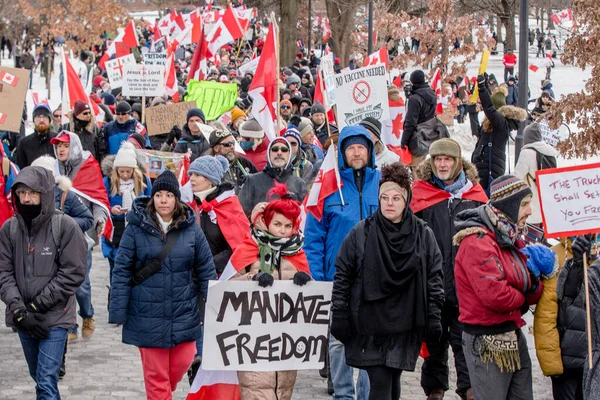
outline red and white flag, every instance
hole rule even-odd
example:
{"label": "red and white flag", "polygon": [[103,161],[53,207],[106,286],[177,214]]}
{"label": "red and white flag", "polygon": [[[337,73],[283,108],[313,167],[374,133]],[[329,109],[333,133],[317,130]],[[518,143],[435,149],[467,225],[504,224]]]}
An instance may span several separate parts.
{"label": "red and white flag", "polygon": [[375,65],[379,63],[384,63],[386,67],[386,71],[389,67],[389,59],[388,54],[387,47],[383,46],[380,50],[366,57],[363,62],[363,66],[368,66]]}
{"label": "red and white flag", "polygon": [[5,121],[7,117],[8,116],[4,113],[0,112],[0,124],[3,124]]}
{"label": "red and white flag", "polygon": [[167,64],[165,70],[165,76],[164,80],[165,84],[165,93],[173,99],[176,104],[179,100],[178,83],[176,76],[174,61],[174,56],[172,53],[167,60]]}
{"label": "red and white flag", "polygon": [[552,53],[548,54],[543,58],[537,61],[533,64],[530,64],[529,67],[530,70],[535,73],[536,72],[541,68],[545,68],[551,65],[552,63]]}
{"label": "red and white flag", "polygon": [[248,90],[248,94],[253,98],[253,104],[251,112],[254,117],[259,123],[270,140],[274,140],[279,134],[277,127],[277,116],[278,80],[276,33],[275,35],[276,25],[272,22],[260,57],[255,76]]}
{"label": "red and white flag", "polygon": [[244,34],[236,17],[231,6],[229,6],[221,18],[214,27],[207,35],[208,47],[211,54],[216,54],[220,48],[228,43],[243,37]]}
{"label": "red and white flag", "polygon": [[206,78],[208,67],[207,59],[209,58],[208,43],[206,37],[204,33],[204,29],[201,29],[200,36],[196,48],[192,57],[190,68],[187,79],[186,83],[189,83],[190,79],[194,79],[198,81],[203,80]]}
{"label": "red and white flag", "polygon": [[562,24],[573,20],[572,11],[571,7],[567,9],[563,10],[556,13],[552,14],[551,19],[557,24]]}
{"label": "red and white flag", "polygon": [[389,105],[390,119],[382,122],[382,132],[381,139],[385,145],[400,146],[401,142],[401,137],[403,130],[403,126],[405,111],[405,103],[403,98],[396,100],[388,100]]}
{"label": "red and white flag", "polygon": [[132,19],[129,24],[125,27],[122,42],[130,48],[137,47],[139,47],[139,42],[137,33],[135,29],[134,22]]}
{"label": "red and white flag", "polygon": [[17,83],[19,79],[18,77],[5,71],[0,71],[0,81],[1,81],[14,87],[16,87]]}
{"label": "red and white flag", "polygon": [[89,105],[97,120],[101,114],[100,109],[97,104],[89,99],[89,96],[83,87],[77,73],[74,69],[64,51],[62,61],[64,81],[63,82],[62,111],[63,116],[67,116],[69,112],[73,110],[76,101],[80,100]]}
{"label": "red and white flag", "polygon": [[312,188],[305,200],[305,208],[320,221],[323,216],[324,202],[327,197],[336,191],[341,190],[343,185],[339,173],[336,157],[336,148],[334,144],[327,152]]}
{"label": "red and white flag", "polygon": [[246,32],[250,24],[251,19],[256,16],[256,8],[251,8],[249,9],[245,6],[241,6],[233,9],[235,15],[244,33]]}
{"label": "red and white flag", "polygon": [[214,0],[206,0],[206,6],[205,11],[210,11],[212,7]]}
{"label": "red and white flag", "polygon": [[241,400],[239,384],[236,371],[220,371],[204,370],[201,366],[198,371],[188,394],[185,400]]}
{"label": "red and white flag", "polygon": [[438,67],[434,73],[431,85],[431,88],[435,91],[437,100],[436,113],[438,115],[443,114],[442,95],[442,85],[441,72]]}
{"label": "red and white flag", "polygon": [[156,26],[160,32],[163,36],[168,35],[170,34],[171,24],[175,19],[177,15],[176,11],[172,10],[170,13],[164,16],[158,21]]}
{"label": "red and white flag", "polygon": [[171,38],[174,38],[178,36],[184,29],[185,31],[186,26],[183,15],[181,13],[177,14],[176,14],[175,18],[171,22],[169,30],[169,34]]}
{"label": "red and white flag", "polygon": [[171,45],[171,51],[175,51],[179,45],[180,46],[190,45],[193,43],[197,43],[200,38],[202,30],[202,21],[196,9],[192,14],[188,23],[184,30],[181,31],[175,38]]}

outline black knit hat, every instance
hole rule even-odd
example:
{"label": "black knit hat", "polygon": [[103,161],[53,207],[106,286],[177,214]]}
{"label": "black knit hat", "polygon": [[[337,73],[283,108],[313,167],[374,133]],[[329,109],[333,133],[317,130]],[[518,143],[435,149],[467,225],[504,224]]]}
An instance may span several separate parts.
{"label": "black knit hat", "polygon": [[514,224],[518,223],[519,213],[522,200],[532,195],[532,191],[525,182],[513,175],[505,175],[497,178],[491,183],[490,190],[490,205],[496,208],[509,218]]}
{"label": "black knit hat", "polygon": [[206,123],[206,119],[204,114],[202,110],[198,108],[192,108],[187,112],[186,121],[187,122],[189,122],[190,118],[194,116],[196,116],[200,118],[203,122],[204,123]]}
{"label": "black knit hat", "polygon": [[412,84],[424,84],[426,81],[424,72],[421,70],[416,70],[412,72],[410,76],[410,80]]}
{"label": "black knit hat", "polygon": [[325,113],[326,111],[324,106],[318,101],[316,101],[312,106],[311,111],[311,115],[313,115],[316,113]]}
{"label": "black knit hat", "polygon": [[122,114],[131,113],[132,111],[131,107],[129,103],[125,101],[122,101],[117,104],[115,112],[117,113],[115,114]]}
{"label": "black knit hat", "polygon": [[359,124],[375,135],[378,139],[381,139],[381,128],[382,126],[380,122],[376,119],[372,117],[368,117],[364,119],[363,119]]}
{"label": "black knit hat", "polygon": [[181,199],[180,186],[178,181],[175,175],[169,170],[166,170],[158,176],[154,182],[152,186],[152,197],[156,193],[160,191],[167,191],[173,193],[179,200]]}

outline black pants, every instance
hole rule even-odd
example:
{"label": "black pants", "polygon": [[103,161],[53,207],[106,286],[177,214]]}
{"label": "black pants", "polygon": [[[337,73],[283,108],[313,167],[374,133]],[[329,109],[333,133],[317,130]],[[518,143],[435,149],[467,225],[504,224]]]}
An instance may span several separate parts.
{"label": "black pants", "polygon": [[400,400],[401,389],[400,378],[402,370],[388,367],[386,366],[373,366],[364,368],[367,372],[370,383],[370,389],[369,400]]}
{"label": "black pants", "polygon": [[582,386],[583,378],[583,370],[577,369],[565,369],[563,374],[559,376],[551,376],[553,396],[554,400],[583,400],[583,390]]}
{"label": "black pants", "polygon": [[445,303],[442,312],[442,337],[438,343],[427,343],[427,347],[430,355],[425,359],[421,371],[421,385],[424,390],[426,395],[429,395],[433,389],[444,389],[444,391],[449,389],[448,347],[451,346],[453,351],[457,376],[457,388],[456,392],[462,397],[471,386],[466,362],[462,347],[462,324],[458,321],[459,311],[457,307],[449,303]]}
{"label": "black pants", "polygon": [[507,83],[508,81],[508,77],[510,76],[514,76],[514,67],[511,68],[505,67],[504,72],[504,82]]}

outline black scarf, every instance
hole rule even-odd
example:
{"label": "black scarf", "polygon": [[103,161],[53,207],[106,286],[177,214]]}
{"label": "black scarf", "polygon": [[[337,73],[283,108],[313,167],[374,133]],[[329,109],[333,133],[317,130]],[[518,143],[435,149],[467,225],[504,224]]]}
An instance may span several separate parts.
{"label": "black scarf", "polygon": [[401,222],[395,224],[385,218],[379,208],[374,215],[366,236],[365,246],[369,254],[365,254],[364,260],[363,291],[360,315],[370,323],[358,328],[365,334],[376,335],[424,330],[426,323],[426,300],[424,268],[423,266],[425,253],[421,231],[417,218],[407,206]]}

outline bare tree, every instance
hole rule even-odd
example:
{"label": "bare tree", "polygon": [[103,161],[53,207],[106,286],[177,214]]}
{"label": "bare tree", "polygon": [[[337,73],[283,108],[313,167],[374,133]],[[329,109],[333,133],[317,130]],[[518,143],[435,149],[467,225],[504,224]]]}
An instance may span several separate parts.
{"label": "bare tree", "polygon": [[297,48],[298,28],[297,30],[299,0],[280,0],[280,52],[280,65],[291,65],[294,60]]}
{"label": "bare tree", "polygon": [[[458,4],[465,10],[472,12],[488,12],[497,16],[506,30],[506,41],[507,47],[515,49],[516,45],[516,39],[514,18],[518,10],[519,2],[518,0],[457,0]],[[498,30],[499,39],[500,37],[500,30]]]}
{"label": "bare tree", "polygon": [[354,46],[353,34],[355,29],[355,18],[358,7],[367,3],[363,0],[326,0],[326,7],[332,34],[331,36],[333,44],[332,50],[341,61],[343,65],[347,65]]}

